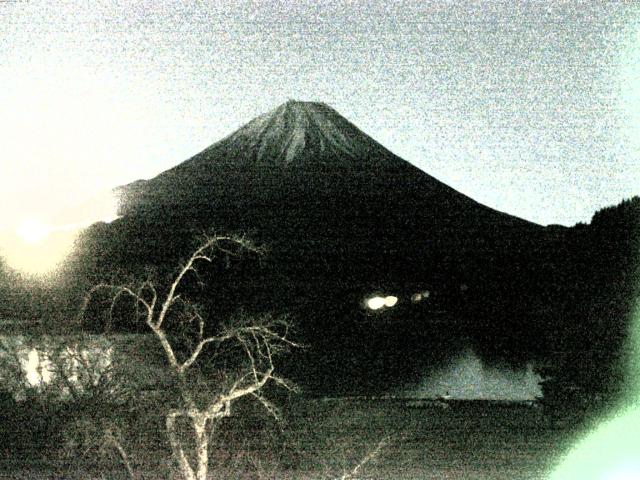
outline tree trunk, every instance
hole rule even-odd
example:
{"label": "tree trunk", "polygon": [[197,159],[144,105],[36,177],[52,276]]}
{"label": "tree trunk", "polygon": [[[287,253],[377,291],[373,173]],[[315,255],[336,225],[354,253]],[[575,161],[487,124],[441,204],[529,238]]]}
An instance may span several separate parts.
{"label": "tree trunk", "polygon": [[166,424],[167,432],[174,457],[178,463],[179,470],[185,480],[198,480],[188,460],[185,454],[176,432],[176,418],[181,414],[178,412],[170,412],[166,418]]}
{"label": "tree trunk", "polygon": [[209,459],[208,456],[208,444],[209,440],[206,431],[207,418],[203,415],[193,418],[193,423],[196,439],[196,455],[197,463],[196,480],[207,480],[208,466]]}

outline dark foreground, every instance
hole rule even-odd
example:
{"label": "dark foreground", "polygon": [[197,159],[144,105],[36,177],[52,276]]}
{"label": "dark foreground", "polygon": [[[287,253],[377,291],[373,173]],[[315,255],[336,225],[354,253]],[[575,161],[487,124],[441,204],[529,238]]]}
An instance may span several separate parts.
{"label": "dark foreground", "polygon": [[[336,438],[334,446],[354,453],[360,450],[360,459],[366,450],[371,450],[382,438],[389,437],[389,443],[363,472],[362,478],[399,479],[444,479],[448,480],[467,479],[543,479],[569,446],[574,430],[570,416],[557,412],[553,419],[537,405],[489,402],[407,402],[395,400],[342,400],[308,402],[306,415],[301,415],[300,419],[315,417],[318,430],[316,435],[322,439]],[[306,428],[312,429],[315,422],[310,422]],[[353,458],[346,468],[355,464]],[[333,456],[334,463],[341,460]],[[305,429],[302,421],[300,428]]]}
{"label": "dark foreground", "polygon": [[[397,479],[490,480],[544,479],[570,445],[577,428],[576,422],[563,414],[550,415],[537,405],[478,402],[411,402],[394,399],[307,399],[295,398],[283,404],[286,421],[277,423],[260,415],[239,412],[228,424],[220,427],[212,439],[212,478],[303,479],[323,479],[338,478],[354,469],[363,458],[370,459],[357,470],[357,479]],[[49,446],[46,455],[14,447],[5,449],[0,471],[0,478],[128,478],[117,457],[104,451],[75,449],[62,454]],[[152,423],[145,428],[155,431],[131,436],[125,446],[130,449],[131,461],[140,478],[172,478],[160,422]],[[23,438],[8,430],[17,426],[5,418],[2,428],[4,437]],[[138,411],[130,426],[141,418]]]}

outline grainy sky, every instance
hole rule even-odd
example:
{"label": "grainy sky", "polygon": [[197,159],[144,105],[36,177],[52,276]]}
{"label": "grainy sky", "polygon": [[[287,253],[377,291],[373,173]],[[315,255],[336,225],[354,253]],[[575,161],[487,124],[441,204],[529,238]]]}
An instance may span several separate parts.
{"label": "grainy sky", "polygon": [[309,2],[47,1],[0,1],[0,182],[1,228],[7,229],[25,217],[52,218],[56,212],[119,184],[154,175],[182,161],[256,116],[289,99],[324,101],[397,154],[460,191],[492,207],[544,224],[588,221],[595,210],[640,192],[640,1],[427,1]]}

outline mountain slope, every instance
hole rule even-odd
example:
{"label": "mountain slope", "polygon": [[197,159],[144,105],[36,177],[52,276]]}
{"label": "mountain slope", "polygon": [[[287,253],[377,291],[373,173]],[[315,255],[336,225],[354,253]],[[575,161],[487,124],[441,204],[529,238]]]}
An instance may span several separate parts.
{"label": "mountain slope", "polygon": [[[502,223],[523,225],[527,222],[488,209],[452,189],[393,154],[329,107],[320,103],[289,101],[269,113],[259,116],[237,131],[186,161],[148,181],[133,182],[131,188],[123,187],[129,203],[160,202],[167,204],[204,203],[220,203],[221,193],[250,197],[257,196],[278,200],[290,190],[293,194],[292,185],[284,184],[280,180],[310,182],[302,188],[324,187],[327,192],[340,185],[340,180],[347,176],[354,187],[370,188],[365,193],[373,195],[372,189],[394,193],[399,197],[414,191],[422,198],[435,194],[444,203],[463,204],[492,215]],[[262,187],[262,191],[251,190],[253,186]],[[358,197],[358,190],[351,190],[351,194]],[[235,187],[243,187],[239,192]]]}
{"label": "mountain slope", "polygon": [[[362,370],[361,381],[390,385],[399,370],[417,371],[464,348],[462,338],[494,347],[485,351],[524,356],[526,339],[514,341],[514,329],[529,328],[530,306],[545,282],[536,269],[536,249],[546,241],[545,228],[481,205],[396,156],[324,104],[289,102],[253,121],[188,160],[150,180],[137,182],[120,188],[123,201],[122,217],[108,225],[96,225],[80,243],[81,257],[74,263],[91,282],[117,269],[140,274],[148,264],[162,270],[173,268],[191,247],[194,234],[206,230],[243,233],[269,248],[269,254],[260,262],[244,262],[227,271],[215,270],[203,278],[213,285],[203,298],[219,318],[240,307],[253,311],[288,312],[300,322],[301,335],[313,348],[307,353],[313,360],[300,363],[307,372],[313,364],[315,381],[324,388],[346,376]],[[383,316],[369,318],[361,306],[364,298],[376,291],[399,295],[398,307]],[[408,299],[415,288],[432,290],[432,302],[415,309]],[[371,362],[381,362],[379,355],[386,355],[380,377],[366,376]],[[379,322],[396,314],[405,327],[383,328]],[[446,317],[449,327],[445,329],[432,323],[435,314]],[[496,341],[496,334],[508,331],[504,342]]]}

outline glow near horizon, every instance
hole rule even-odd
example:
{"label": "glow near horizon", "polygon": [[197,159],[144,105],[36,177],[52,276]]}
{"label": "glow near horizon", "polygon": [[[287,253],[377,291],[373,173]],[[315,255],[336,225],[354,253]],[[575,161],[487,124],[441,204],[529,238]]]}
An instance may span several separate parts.
{"label": "glow near horizon", "polygon": [[45,278],[54,271],[64,260],[70,252],[79,232],[84,228],[96,222],[111,222],[117,218],[118,201],[109,191],[105,194],[97,195],[87,200],[72,210],[72,217],[78,220],[74,223],[52,223],[39,218],[31,217],[26,217],[13,228],[0,232],[0,254],[7,262],[9,266],[23,273],[37,277]]}
{"label": "glow near horizon", "polygon": [[528,2],[515,8],[510,3],[444,2],[430,1],[392,5],[382,1],[346,6],[338,2],[209,3],[205,6],[115,1],[93,5],[70,2],[5,2],[0,4],[0,128],[4,135],[0,163],[0,204],[6,206],[0,219],[0,232],[12,231],[30,217],[55,227],[85,221],[64,213],[96,194],[140,178],[149,178],[181,162],[258,115],[290,98],[324,101],[392,151],[465,194],[491,207],[544,224],[588,221],[595,210],[640,192],[640,65],[639,6],[585,4],[578,2]]}

